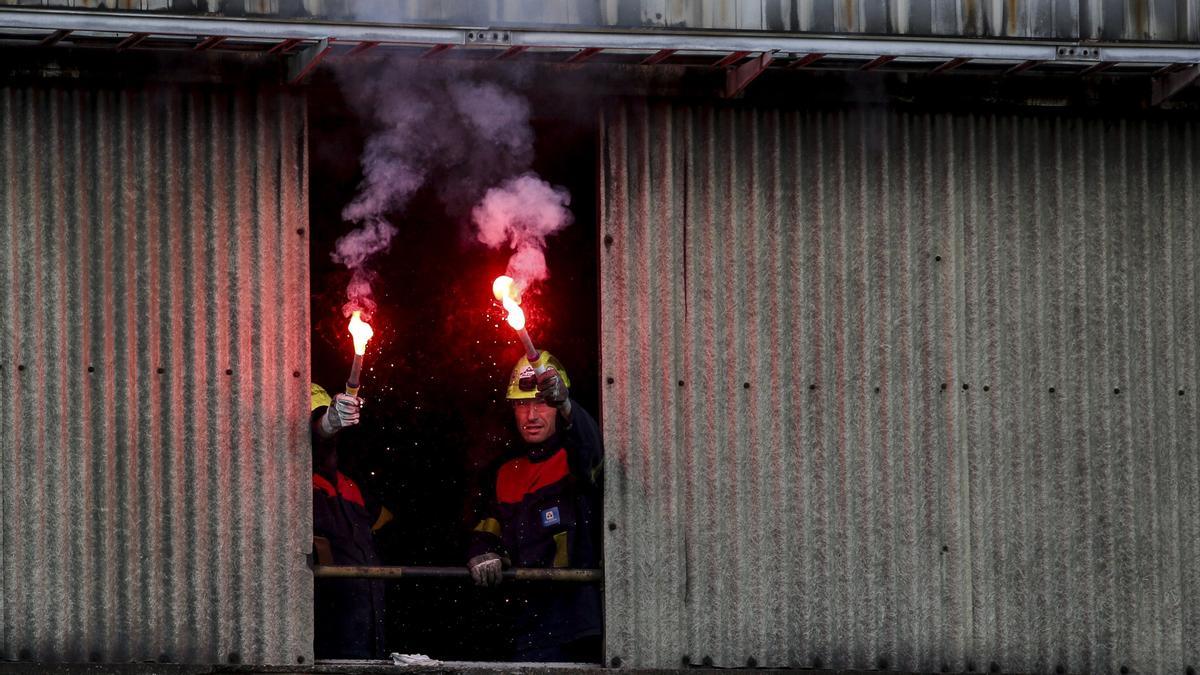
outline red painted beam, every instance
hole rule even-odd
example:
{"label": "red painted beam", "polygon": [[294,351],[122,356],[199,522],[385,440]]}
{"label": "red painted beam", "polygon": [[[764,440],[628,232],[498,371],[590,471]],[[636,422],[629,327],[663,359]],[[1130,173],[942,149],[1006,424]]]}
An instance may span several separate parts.
{"label": "red painted beam", "polygon": [[764,72],[772,61],[774,57],[772,53],[765,52],[758,57],[739,66],[726,71],[726,82],[724,94],[725,98],[731,98],[742,92],[747,86]]}
{"label": "red painted beam", "polygon": [[1189,64],[1181,63],[1175,63],[1163,67],[1159,69],[1152,74],[1153,77],[1160,77],[1189,68]]}
{"label": "red painted beam", "polygon": [[1177,94],[1189,87],[1193,86],[1196,81],[1200,80],[1200,64],[1186,65],[1182,69],[1159,76],[1154,77],[1152,82],[1151,105],[1156,107],[1161,105]]}
{"label": "red painted beam", "polygon": [[746,51],[737,51],[726,56],[713,64],[713,67],[720,68],[731,65],[741,60],[750,54],[752,52]]}
{"label": "red painted beam", "polygon": [[1100,62],[1084,70],[1081,74],[1081,76],[1085,76],[1106,71],[1117,64],[1114,62]]}
{"label": "red painted beam", "polygon": [[228,39],[224,36],[211,36],[206,38],[192,48],[195,51],[206,51],[214,48]]}
{"label": "red painted beam", "polygon": [[932,74],[936,74],[949,71],[960,67],[971,60],[968,58],[955,58],[940,64],[931,71]]}
{"label": "red painted beam", "polygon": [[871,71],[894,60],[896,57],[892,55],[884,55],[878,57],[871,61],[865,64],[858,69],[861,71]]}
{"label": "red painted beam", "polygon": [[324,38],[316,45],[310,46],[292,58],[297,60],[290,69],[290,83],[295,84],[300,82],[320,64],[333,48],[330,40]]}
{"label": "red painted beam", "polygon": [[345,54],[346,57],[350,57],[358,55],[377,47],[380,43],[375,41],[363,41],[354,46],[354,47]]}
{"label": "red painted beam", "polygon": [[529,49],[527,46],[514,46],[509,48],[502,53],[493,58],[495,60],[507,60],[515,58]]}
{"label": "red painted beam", "polygon": [[818,61],[826,56],[824,53],[809,53],[793,62],[788,65],[788,68],[795,69],[800,69]]}
{"label": "red painted beam", "polygon": [[433,58],[453,48],[454,45],[450,44],[437,44],[420,55],[419,59],[428,59]]}
{"label": "red painted beam", "polygon": [[56,30],[50,35],[43,39],[38,45],[42,47],[48,47],[53,46],[69,35],[73,31],[65,29],[59,29],[61,30]]}
{"label": "red painted beam", "polygon": [[603,50],[603,48],[584,48],[575,53],[566,60],[567,63],[580,63],[588,60]]}
{"label": "red painted beam", "polygon": [[1043,62],[1039,60],[1027,60],[1008,69],[1004,74],[1007,75],[1016,75],[1031,69],[1041,64]]}
{"label": "red painted beam", "polygon": [[678,51],[674,49],[663,49],[648,57],[641,62],[642,65],[654,65],[663,61],[669,58]]}
{"label": "red painted beam", "polygon": [[123,51],[134,48],[148,37],[149,33],[133,33],[117,44],[116,51]]}
{"label": "red painted beam", "polygon": [[301,43],[301,39],[285,39],[272,47],[267,53],[272,55],[274,54],[285,53],[297,45]]}

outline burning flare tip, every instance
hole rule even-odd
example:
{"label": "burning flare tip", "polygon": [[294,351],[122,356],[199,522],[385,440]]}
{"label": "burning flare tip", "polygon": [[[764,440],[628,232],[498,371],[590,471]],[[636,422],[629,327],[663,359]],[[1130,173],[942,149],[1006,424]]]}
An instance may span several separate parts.
{"label": "burning flare tip", "polygon": [[361,311],[355,309],[352,313],[348,328],[354,342],[355,353],[360,356],[364,354],[366,345],[373,335],[373,330],[370,325],[365,322],[361,319]]}
{"label": "burning flare tip", "polygon": [[494,280],[492,288],[495,298],[502,302],[508,313],[507,321],[514,330],[523,330],[525,323],[524,314],[519,305],[519,294],[514,287],[514,281],[510,276],[502,275]]}

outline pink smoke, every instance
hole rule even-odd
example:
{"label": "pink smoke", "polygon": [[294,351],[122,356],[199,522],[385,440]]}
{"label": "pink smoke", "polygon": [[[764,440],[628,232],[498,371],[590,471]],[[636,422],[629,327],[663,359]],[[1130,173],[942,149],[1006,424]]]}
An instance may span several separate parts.
{"label": "pink smoke", "polygon": [[544,254],[546,237],[561,230],[573,222],[573,215],[569,209],[570,195],[566,189],[552,186],[531,172],[508,180],[498,187],[490,188],[472,212],[479,242],[495,250],[508,245],[513,251],[508,263],[507,274],[517,282],[519,288],[525,289],[549,277]]}

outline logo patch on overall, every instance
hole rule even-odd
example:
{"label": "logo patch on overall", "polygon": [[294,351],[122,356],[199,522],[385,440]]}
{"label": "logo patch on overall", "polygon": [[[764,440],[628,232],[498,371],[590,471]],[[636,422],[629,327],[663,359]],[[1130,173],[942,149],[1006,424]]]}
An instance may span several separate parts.
{"label": "logo patch on overall", "polygon": [[541,511],[541,522],[544,527],[547,527],[560,524],[561,521],[558,507],[552,507],[552,508]]}

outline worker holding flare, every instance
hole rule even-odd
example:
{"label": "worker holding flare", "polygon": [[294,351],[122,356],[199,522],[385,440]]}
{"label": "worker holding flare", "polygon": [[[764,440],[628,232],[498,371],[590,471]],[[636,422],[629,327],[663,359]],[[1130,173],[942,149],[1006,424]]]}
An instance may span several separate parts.
{"label": "worker holding flare", "polygon": [[[506,398],[512,408],[520,442],[516,453],[502,459],[493,479],[485,483],[492,489],[480,521],[471,534],[468,567],[475,582],[482,586],[498,585],[505,566],[528,568],[592,568],[600,566],[599,524],[603,447],[597,423],[588,412],[570,398],[570,380],[563,365],[548,352],[534,350],[522,320],[513,323],[514,308],[519,313],[518,295],[510,282],[498,282],[493,289],[509,311],[509,323],[519,333],[527,353],[519,359],[509,375]],[[600,590],[593,585],[526,586],[514,591],[515,658],[519,661],[593,662],[600,660],[601,611]]]}
{"label": "worker holding flare", "polygon": [[[357,396],[363,355],[372,330],[355,310],[348,327],[355,342],[355,356],[345,390],[333,396],[317,384],[311,384],[312,411],[314,556],[320,565],[382,565],[374,540],[374,532],[392,518],[387,510],[367,499],[359,484],[340,470],[338,457],[343,431],[359,423],[363,400]],[[384,634],[384,584],[381,580],[359,579],[322,580],[314,589],[315,617],[315,656],[324,659],[375,659],[385,657]]]}

